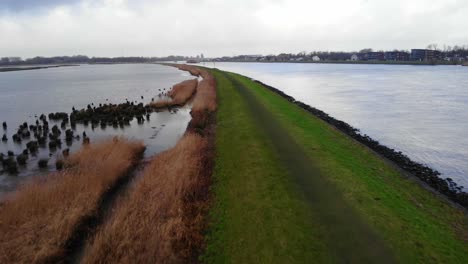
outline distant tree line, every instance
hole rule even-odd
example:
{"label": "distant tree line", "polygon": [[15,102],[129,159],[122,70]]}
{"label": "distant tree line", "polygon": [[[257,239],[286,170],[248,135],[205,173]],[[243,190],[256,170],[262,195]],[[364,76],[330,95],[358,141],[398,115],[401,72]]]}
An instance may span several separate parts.
{"label": "distant tree line", "polygon": [[90,57],[82,55],[77,55],[75,56],[67,56],[45,57],[37,57],[25,59],[18,57],[6,57],[0,58],[0,65],[23,65],[46,64],[83,64],[90,63],[88,64],[99,63],[145,63],[165,61],[184,61],[189,59],[193,57],[181,56],[153,57],[115,57],[111,58],[107,57]]}
{"label": "distant tree line", "polygon": [[[37,57],[25,59],[18,57],[6,57],[0,58],[0,65],[23,65],[46,64],[59,64],[114,63],[146,63],[166,61],[229,61],[242,61],[246,62],[251,61],[276,62],[297,61],[317,61],[318,58],[321,61],[349,61],[354,54],[363,54],[375,52],[397,52],[410,53],[410,51],[404,50],[397,50],[385,51],[381,50],[375,51],[369,47],[358,51],[347,52],[343,51],[316,51],[308,52],[304,51],[297,53],[283,53],[276,55],[244,55],[206,59],[203,55],[191,56],[176,56],[174,55],[163,57],[90,57],[82,55],[70,56],[42,57]],[[452,62],[468,61],[468,45],[457,45],[453,46],[445,45],[440,46],[436,44],[430,44],[425,49],[441,52],[439,57],[441,61]]]}
{"label": "distant tree line", "polygon": [[[412,52],[408,50],[392,50],[388,51],[380,50],[374,50],[370,48],[366,48],[358,51],[344,52],[346,51],[316,51],[308,52],[304,51],[297,53],[283,53],[275,55],[241,55],[230,57],[223,57],[214,59],[217,61],[260,61],[271,62],[294,61],[314,61],[314,57],[318,57],[322,61],[349,61],[354,54],[363,54],[375,52],[397,52],[408,53]],[[452,61],[456,59],[460,61],[468,60],[468,45],[456,46],[458,45],[452,46],[443,45],[442,48],[436,44],[431,44],[426,47],[426,49],[440,51],[440,60]]]}

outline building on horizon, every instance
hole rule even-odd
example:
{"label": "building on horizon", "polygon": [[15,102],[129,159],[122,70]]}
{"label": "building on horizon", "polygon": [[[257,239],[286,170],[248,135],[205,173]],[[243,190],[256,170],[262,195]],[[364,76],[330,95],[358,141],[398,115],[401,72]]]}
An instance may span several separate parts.
{"label": "building on horizon", "polygon": [[441,60],[441,52],[436,50],[422,49],[412,49],[411,52],[411,57],[410,55],[411,60],[416,61],[428,61]]}
{"label": "building on horizon", "polygon": [[360,60],[360,59],[358,55],[359,54],[353,54],[350,59],[352,61],[356,61]]}
{"label": "building on horizon", "polygon": [[398,51],[393,51],[391,52],[385,52],[385,60],[388,61],[409,61],[410,59],[410,55],[408,52]]}
{"label": "building on horizon", "polygon": [[381,61],[385,60],[385,57],[384,52],[367,52],[366,54],[365,52],[362,59],[364,60],[371,61]]}

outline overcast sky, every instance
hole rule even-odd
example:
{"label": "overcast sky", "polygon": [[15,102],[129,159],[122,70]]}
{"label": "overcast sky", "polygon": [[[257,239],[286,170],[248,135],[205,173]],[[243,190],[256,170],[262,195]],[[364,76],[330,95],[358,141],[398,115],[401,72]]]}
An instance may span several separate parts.
{"label": "overcast sky", "polygon": [[364,48],[383,49],[396,49],[424,48],[429,44],[438,42],[440,49],[445,45],[468,45],[468,0],[245,0],[61,0],[0,0],[0,56],[19,56],[23,57],[85,54],[89,56],[138,56],[193,55],[204,53],[206,57],[246,54],[271,54],[319,50],[339,50],[350,51]]}

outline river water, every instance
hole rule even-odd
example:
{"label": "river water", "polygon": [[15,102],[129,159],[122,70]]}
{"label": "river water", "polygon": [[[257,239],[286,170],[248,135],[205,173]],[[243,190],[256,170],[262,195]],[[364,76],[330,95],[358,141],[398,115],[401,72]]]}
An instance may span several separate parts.
{"label": "river water", "polygon": [[[13,142],[12,137],[21,123],[34,124],[38,116],[43,113],[47,116],[50,112],[65,112],[70,113],[73,106],[77,109],[85,108],[88,104],[123,103],[127,100],[146,104],[159,93],[159,89],[167,89],[173,85],[184,80],[194,78],[187,73],[180,71],[175,68],[151,64],[121,64],[119,65],[84,65],[73,67],[66,67],[24,71],[0,72],[0,122],[7,122],[8,127],[3,131],[0,125],[0,137],[6,134],[8,138],[8,142],[0,142],[0,152],[6,155],[7,151],[13,151],[16,156],[26,148],[26,140],[19,144]],[[183,134],[190,119],[190,107],[186,106],[177,111],[152,113],[149,120],[139,125],[134,119],[130,126],[122,128],[109,126],[103,129],[99,126],[93,130],[91,126],[77,125],[75,134],[80,135],[85,131],[92,143],[115,136],[124,136],[131,139],[143,140],[146,146],[145,156],[150,156],[173,146]],[[0,170],[0,193],[14,189],[21,182],[31,176],[50,172],[55,170],[55,159],[61,158],[63,149],[68,148],[73,152],[82,146],[80,139],[75,141],[68,147],[63,139],[63,145],[61,149],[52,150],[48,148],[40,148],[36,156],[30,155],[26,166],[19,166],[19,174],[12,175]],[[48,169],[39,169],[37,165],[38,160],[44,158],[50,159]],[[55,124],[52,121],[50,127]],[[62,130],[62,140],[64,135]]]}
{"label": "river water", "polygon": [[[401,151],[414,160],[427,165],[441,172],[443,177],[450,177],[460,185],[468,187],[468,67],[454,66],[426,66],[380,65],[330,64],[272,63],[215,63],[215,67],[245,75],[275,87],[300,100],[354,126],[364,133],[386,145]],[[207,63],[206,66],[213,67],[213,63]]]}

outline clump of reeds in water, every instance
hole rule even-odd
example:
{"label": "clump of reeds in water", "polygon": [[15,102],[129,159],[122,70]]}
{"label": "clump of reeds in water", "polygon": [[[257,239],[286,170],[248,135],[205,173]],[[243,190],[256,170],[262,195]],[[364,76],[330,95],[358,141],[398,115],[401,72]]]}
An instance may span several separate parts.
{"label": "clump of reeds in water", "polygon": [[177,84],[173,86],[173,87],[168,93],[169,98],[160,99],[154,102],[150,103],[150,106],[157,108],[161,108],[177,106],[181,106],[185,104],[193,95],[197,88],[198,82],[197,78],[192,80],[187,80]]}

